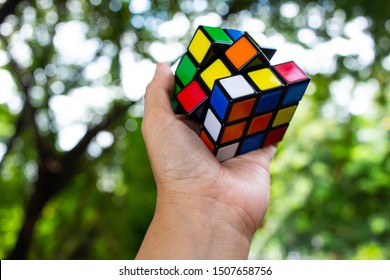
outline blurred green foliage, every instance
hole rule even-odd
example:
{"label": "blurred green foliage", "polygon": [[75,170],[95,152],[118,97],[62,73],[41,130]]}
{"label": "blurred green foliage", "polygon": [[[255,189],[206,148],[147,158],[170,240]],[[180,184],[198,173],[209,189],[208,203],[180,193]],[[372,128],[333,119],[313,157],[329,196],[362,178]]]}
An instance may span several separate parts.
{"label": "blurred green foliage", "polygon": [[[390,6],[380,1],[270,1],[264,0],[252,1],[84,0],[42,0],[30,1],[0,0],[0,50],[1,78],[11,75],[13,85],[0,88],[0,258],[7,258],[14,248],[29,205],[37,197],[43,197],[43,209],[34,208],[38,215],[36,225],[31,232],[32,239],[17,249],[19,258],[46,259],[126,259],[134,257],[153,215],[155,199],[155,185],[140,131],[139,111],[143,104],[130,102],[121,88],[123,62],[119,56],[125,51],[132,51],[137,62],[144,59],[159,60],[150,53],[152,43],[168,44],[176,40],[185,46],[192,34],[193,28],[182,38],[166,38],[157,32],[159,25],[183,14],[192,24],[205,15],[217,18],[223,26],[238,28],[243,20],[260,19],[266,26],[264,33],[268,36],[279,35],[306,51],[335,39],[350,39],[348,28],[355,22],[358,29],[372,41],[372,59],[336,50],[331,58],[336,65],[330,69],[307,69],[313,80],[272,163],[272,187],[270,209],[252,244],[250,257],[278,259],[294,258],[333,259],[390,259],[390,83],[389,75],[390,67]],[[91,110],[89,117],[82,121],[88,129],[76,149],[63,149],[59,143],[61,128],[55,118],[56,113],[51,103],[54,96],[69,95],[77,88],[103,86],[118,92],[105,109]],[[64,62],[54,40],[61,24],[71,21],[83,24],[87,40],[95,40],[98,46],[92,57],[83,61]],[[96,79],[86,76],[86,69],[102,58],[110,60],[108,70]],[[97,147],[96,140],[100,132],[110,133],[114,140],[111,145]],[[369,104],[353,101],[362,99],[362,93]],[[310,42],[306,34],[314,34],[315,38]],[[1,98],[8,95],[8,102]]]}

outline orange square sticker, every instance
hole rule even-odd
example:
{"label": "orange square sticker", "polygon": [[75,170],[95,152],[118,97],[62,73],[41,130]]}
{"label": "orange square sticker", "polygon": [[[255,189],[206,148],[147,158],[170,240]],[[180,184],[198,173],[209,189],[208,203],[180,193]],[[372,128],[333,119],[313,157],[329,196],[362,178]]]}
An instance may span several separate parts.
{"label": "orange square sticker", "polygon": [[249,41],[245,36],[243,36],[230,47],[225,53],[228,58],[235,67],[237,69],[241,68],[246,63],[257,54],[257,50],[256,49]]}
{"label": "orange square sticker", "polygon": [[200,134],[200,137],[201,139],[207,147],[211,152],[214,152],[214,148],[215,148],[213,144],[209,138],[203,130],[202,130]]}
{"label": "orange square sticker", "polygon": [[241,101],[234,104],[233,103],[232,109],[229,116],[228,120],[229,122],[232,121],[237,120],[250,116],[251,113],[255,102],[255,98],[252,98],[252,99]]}
{"label": "orange square sticker", "polygon": [[271,119],[272,115],[272,113],[269,113],[267,114],[255,117],[252,121],[249,128],[247,133],[248,135],[251,134],[262,131],[266,129]]}
{"label": "orange square sticker", "polygon": [[221,144],[238,139],[242,136],[246,125],[246,121],[242,122],[232,125],[226,127],[221,140]]}

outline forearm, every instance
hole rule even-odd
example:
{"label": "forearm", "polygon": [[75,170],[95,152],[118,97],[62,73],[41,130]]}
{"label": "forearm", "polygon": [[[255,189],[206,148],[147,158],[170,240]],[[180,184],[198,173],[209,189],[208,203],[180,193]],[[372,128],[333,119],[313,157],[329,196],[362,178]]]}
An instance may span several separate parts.
{"label": "forearm", "polygon": [[233,209],[210,198],[186,198],[180,198],[180,202],[159,200],[156,207],[156,213],[145,237],[142,245],[137,255],[137,259],[246,259],[248,256],[250,242],[255,229],[249,229],[241,219],[240,214]]}

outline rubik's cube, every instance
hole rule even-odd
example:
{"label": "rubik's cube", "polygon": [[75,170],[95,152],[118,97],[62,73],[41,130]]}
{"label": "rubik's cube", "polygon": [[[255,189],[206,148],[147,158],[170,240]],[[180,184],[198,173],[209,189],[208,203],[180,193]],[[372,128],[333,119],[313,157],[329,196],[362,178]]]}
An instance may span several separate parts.
{"label": "rubik's cube", "polygon": [[304,72],[292,61],[272,66],[270,61],[277,49],[263,45],[246,32],[205,26],[199,26],[188,47],[187,51],[181,58],[175,73],[175,90],[172,100],[172,105],[176,113],[186,114],[201,126],[200,137],[212,153],[216,156],[219,161],[223,161],[238,155],[281,141],[301,99],[310,81],[308,75]]}

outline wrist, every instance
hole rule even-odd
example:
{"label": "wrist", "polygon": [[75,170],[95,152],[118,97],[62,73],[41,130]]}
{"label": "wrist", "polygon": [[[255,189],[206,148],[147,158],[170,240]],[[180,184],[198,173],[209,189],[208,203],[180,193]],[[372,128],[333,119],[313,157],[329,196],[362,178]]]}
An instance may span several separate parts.
{"label": "wrist", "polygon": [[137,258],[146,258],[161,259],[165,258],[174,259],[247,259],[251,240],[255,231],[256,227],[253,223],[247,221],[244,214],[238,209],[234,209],[219,201],[213,198],[197,196],[193,196],[186,194],[165,195],[160,192],[158,196],[155,215],[146,236]]}

